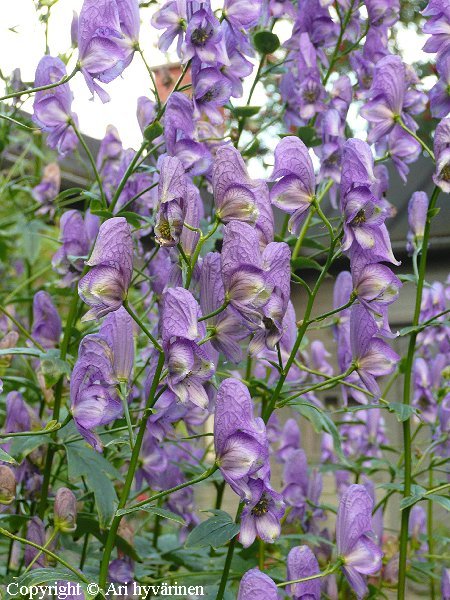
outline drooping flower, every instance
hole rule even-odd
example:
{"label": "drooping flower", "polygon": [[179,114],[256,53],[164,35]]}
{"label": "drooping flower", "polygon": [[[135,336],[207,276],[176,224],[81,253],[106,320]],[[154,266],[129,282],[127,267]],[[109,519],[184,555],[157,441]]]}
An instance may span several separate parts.
{"label": "drooping flower", "polygon": [[272,203],[285,212],[292,215],[289,222],[289,232],[297,233],[315,196],[315,177],[312,162],[307,149],[303,142],[298,138],[293,136],[287,136],[280,141],[275,150],[275,165],[270,179],[275,180],[279,179],[272,188],[270,194]]}
{"label": "drooping flower", "polygon": [[374,574],[380,569],[383,553],[379,547],[373,540],[372,512],[373,502],[365,487],[354,483],[345,492],[341,498],[338,509],[336,525],[336,539],[338,556],[343,562],[343,571],[358,598],[363,598],[367,591],[367,586],[364,576]]}
{"label": "drooping flower", "polygon": [[41,290],[34,295],[33,302],[33,318],[32,335],[40,344],[46,348],[52,348],[58,344],[62,328],[61,323],[61,319],[56,308],[53,303],[51,296],[46,292]]}
{"label": "drooping flower", "polygon": [[114,217],[106,221],[101,225],[95,245],[90,257],[86,264],[92,268],[80,281],[78,286],[80,298],[91,307],[82,320],[90,320],[101,317],[119,308],[126,297],[131,280],[133,269],[133,245],[130,227],[124,217]]}
{"label": "drooping flower", "polygon": [[425,226],[429,202],[428,195],[424,192],[418,191],[413,193],[408,204],[408,218],[409,230],[407,236],[407,249],[409,254],[412,254],[414,250],[421,248]]}
{"label": "drooping flower", "polygon": [[445,118],[450,112],[450,45],[442,54],[438,56],[436,66],[439,76],[439,80],[429,92],[430,100],[430,105],[432,116],[436,118]]}
{"label": "drooping flower", "polygon": [[54,518],[55,526],[60,532],[67,533],[75,531],[77,518],[77,501],[73,491],[65,487],[58,488],[55,498],[54,509]]}
{"label": "drooping flower", "polygon": [[433,177],[434,183],[442,189],[446,193],[450,193],[450,118],[440,120],[436,128],[434,140],[434,151],[436,162],[436,171]]}
{"label": "drooping flower", "polygon": [[187,183],[183,166],[178,158],[165,156],[161,161],[160,168],[160,178],[158,186],[158,203],[155,228],[155,234],[157,242],[163,246],[170,247],[174,246],[179,242],[183,227],[184,220],[186,212],[186,203]]}
{"label": "drooping flower", "polygon": [[229,60],[225,48],[224,31],[219,21],[206,2],[201,9],[196,11],[189,20],[185,36],[185,40],[181,49],[183,58],[183,62],[187,62],[195,57],[205,64],[214,65],[218,63],[225,64],[229,64]]}
{"label": "drooping flower", "polygon": [[[292,548],[289,553],[287,559],[287,580],[290,581],[309,577],[320,573],[318,561],[312,551],[308,546],[305,545]],[[321,583],[319,578],[303,582],[292,584],[286,588],[288,593],[294,600],[320,600],[321,594]]]}
{"label": "drooping flower", "polygon": [[255,567],[245,573],[241,580],[237,600],[278,600],[278,589],[272,579]]}
{"label": "drooping flower", "polygon": [[84,0],[79,16],[78,31],[78,38],[79,58],[81,69],[91,94],[97,93],[103,103],[109,101],[109,96],[97,82],[109,83],[120,75],[131,62],[139,36],[140,21],[138,0]]}
{"label": "drooping flower", "polygon": [[156,103],[145,96],[140,96],[137,100],[137,109],[136,114],[138,122],[140,129],[143,134],[145,130],[148,125],[149,125],[155,120],[157,112],[157,107]]}
{"label": "drooping flower", "polygon": [[267,480],[263,478],[248,481],[251,495],[251,500],[245,505],[241,515],[241,526],[239,539],[245,549],[254,542],[256,536],[267,543],[272,543],[280,536],[281,530],[281,520],[285,511],[283,499],[279,493],[272,489]]}
{"label": "drooping flower", "polygon": [[49,163],[44,169],[43,176],[41,182],[32,189],[32,197],[43,206],[39,210],[40,213],[53,215],[55,211],[55,207],[53,206],[53,202],[60,191],[61,179],[60,169],[58,163]]}
{"label": "drooping flower", "polygon": [[199,70],[193,70],[193,85],[194,117],[199,118],[204,114],[215,126],[223,122],[223,116],[220,109],[228,102],[232,91],[231,83],[228,78],[223,75],[217,67],[207,67]]}
{"label": "drooping flower", "polygon": [[99,334],[106,339],[112,351],[113,371],[115,376],[119,382],[129,382],[131,378],[134,362],[134,338],[133,333],[134,323],[131,317],[122,306],[119,309],[107,315],[100,328]]}
{"label": "drooping flower", "polygon": [[285,463],[292,452],[301,448],[301,438],[300,429],[295,419],[289,417],[286,421],[279,437],[279,446],[276,452],[277,457],[280,462]]}
{"label": "drooping flower", "polygon": [[169,0],[157,11],[154,14],[151,22],[153,27],[157,29],[166,29],[160,37],[158,44],[160,50],[164,52],[168,50],[174,40],[178,37],[177,46],[178,55],[181,56],[181,47],[184,37],[185,26],[187,21],[187,0]]}
{"label": "drooping flower", "polygon": [[[78,122],[77,116],[72,112],[71,107],[73,98],[68,82],[52,88],[35,92],[33,107],[33,119],[39,127],[49,134],[47,138],[47,143],[50,148],[56,149],[61,156],[65,156],[77,146],[78,139],[70,123],[71,119],[77,126]],[[45,55],[40,61],[36,70],[34,86],[38,87],[59,82],[67,75],[65,66],[61,59]]]}

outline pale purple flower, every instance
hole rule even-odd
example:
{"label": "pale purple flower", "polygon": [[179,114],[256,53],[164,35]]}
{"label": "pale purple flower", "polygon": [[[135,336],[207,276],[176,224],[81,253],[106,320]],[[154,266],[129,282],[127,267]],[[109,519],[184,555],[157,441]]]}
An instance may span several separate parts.
{"label": "pale purple flower", "polygon": [[445,0],[429,0],[427,7],[421,12],[424,16],[429,17],[423,28],[423,32],[427,34],[431,34],[431,36],[426,42],[423,48],[424,52],[438,53],[438,56],[448,48],[450,44],[450,34],[449,30],[450,16],[450,12],[447,4]]}
{"label": "pale purple flower", "polygon": [[381,562],[383,554],[379,547],[373,540],[373,533],[372,516],[373,502],[364,486],[353,483],[346,491],[340,501],[337,515],[336,528],[336,539],[338,556],[343,560],[343,571],[358,598],[363,598],[367,591],[367,586],[364,576],[376,573],[381,567]]}
{"label": "pale purple flower", "polygon": [[427,530],[427,518],[425,510],[419,504],[415,504],[411,509],[409,523],[409,533],[411,540],[412,549],[417,559],[422,562],[425,562],[425,558],[421,555],[428,553],[428,544],[426,540]]}
{"label": "pale purple flower", "polygon": [[301,438],[300,429],[296,420],[290,417],[285,423],[279,437],[279,446],[276,452],[277,457],[281,463],[285,463],[292,452],[299,449],[301,445]]}
{"label": "pale purple flower", "polygon": [[133,331],[135,324],[128,312],[122,306],[114,312],[108,314],[100,327],[99,334],[107,340],[112,352],[113,370],[115,376],[119,382],[129,382],[131,378],[134,362],[134,340]]}
{"label": "pale purple flower", "polygon": [[293,136],[287,136],[280,141],[275,150],[275,165],[270,179],[275,180],[279,179],[272,188],[270,194],[272,203],[285,212],[292,215],[289,222],[289,232],[297,233],[315,196],[315,177],[312,162],[307,149],[303,142],[298,138]]}
{"label": "pale purple flower", "polygon": [[32,189],[32,195],[34,199],[42,205],[42,207],[39,212],[54,214],[55,208],[53,202],[60,191],[61,179],[60,169],[58,163],[51,163],[45,166],[41,182]]}
{"label": "pale purple flower", "polygon": [[[64,156],[74,150],[78,143],[78,139],[70,123],[71,119],[77,125],[78,119],[71,109],[73,97],[68,82],[52,88],[35,92],[33,106],[33,121],[48,134],[47,143],[50,148],[57,150],[60,155]],[[67,76],[66,68],[61,59],[45,55],[40,61],[36,70],[34,86],[39,87],[58,82]]]}
{"label": "pale purple flower", "polygon": [[372,26],[380,27],[381,26],[385,26],[390,27],[396,23],[399,20],[400,4],[399,0],[366,0],[367,9],[369,20]]}
{"label": "pale purple flower", "polygon": [[[35,516],[28,521],[26,533],[26,539],[40,546],[45,546],[46,542],[45,528],[44,524],[40,518]],[[35,548],[27,544],[25,545],[24,558],[24,562],[27,567],[29,565],[33,562],[31,569],[43,568],[47,566],[46,555]]]}
{"label": "pale purple flower", "polygon": [[239,536],[239,540],[245,548],[249,547],[254,541],[258,537],[267,543],[272,543],[280,536],[281,530],[281,525],[280,521],[284,514],[285,510],[284,503],[281,495],[272,489],[265,479],[249,480],[249,486],[251,494],[251,500],[245,505],[241,515],[241,527]]}
{"label": "pale purple flower", "polygon": [[108,83],[120,76],[126,67],[131,63],[139,36],[140,21],[138,0],[84,0],[79,16],[78,35],[79,58],[81,69],[91,94],[97,93],[103,103],[109,101],[109,96],[97,82]]}
{"label": "pale purple flower", "polygon": [[179,242],[186,212],[186,205],[187,183],[183,166],[178,158],[165,156],[161,161],[160,166],[160,177],[158,187],[158,204],[155,228],[155,235],[157,240],[160,245],[168,247],[174,246]]}
{"label": "pale purple flower", "polygon": [[223,13],[227,21],[232,24],[233,29],[244,30],[248,30],[257,25],[261,14],[262,6],[262,0],[224,0]]}
{"label": "pale purple flower", "polygon": [[181,55],[181,47],[184,37],[184,30],[187,19],[187,0],[169,0],[153,15],[151,23],[154,28],[159,29],[165,29],[164,33],[160,37],[158,45],[160,50],[164,52],[168,50],[174,40],[178,37],[177,46],[178,55]]}
{"label": "pale purple flower", "polygon": [[413,193],[408,205],[408,218],[409,230],[407,236],[407,247],[409,254],[412,254],[415,249],[421,248],[424,232],[429,202],[428,195],[424,192],[418,191]]}
{"label": "pale purple flower", "polygon": [[198,70],[192,69],[193,77],[193,86],[194,116],[199,119],[203,114],[214,124],[220,124],[223,120],[223,116],[220,109],[228,102],[232,92],[231,83],[216,67],[208,67]]}
{"label": "pale purple flower", "polygon": [[[436,66],[439,76],[439,80],[429,92],[431,113],[434,118],[445,118],[450,112],[450,43],[448,47],[441,55],[438,56]],[[448,28],[450,29],[450,17]]]}
{"label": "pale purple flower", "polygon": [[201,9],[196,11],[189,20],[185,35],[185,39],[181,49],[183,62],[187,62],[195,57],[201,62],[205,64],[214,65],[218,63],[225,64],[229,64],[228,58],[225,47],[224,30],[219,21],[206,2]]}
{"label": "pale purple flower", "polygon": [[156,117],[157,109],[156,103],[151,100],[145,96],[140,96],[137,100],[137,110],[136,114],[138,122],[140,129],[143,134],[147,126],[154,121]]}
{"label": "pale purple flower", "polygon": [[258,569],[254,568],[246,572],[242,578],[240,584],[237,600],[278,600],[278,589],[272,579]]}
{"label": "pale purple flower", "polygon": [[[291,549],[287,557],[287,580],[290,581],[309,577],[320,573],[318,561],[312,551],[307,545],[297,546]],[[287,587],[287,591],[290,597],[294,600],[320,600],[321,594],[321,583],[319,578],[294,584]]]}
{"label": "pale purple flower", "polygon": [[450,118],[440,120],[436,128],[434,140],[434,151],[436,162],[436,171],[433,177],[434,183],[442,189],[446,193],[450,193]]}
{"label": "pale purple flower", "polygon": [[59,342],[62,328],[61,323],[61,319],[56,308],[53,303],[51,296],[46,292],[41,290],[34,295],[33,302],[33,321],[32,332],[33,338],[37,340],[43,347],[48,348],[55,347]]}
{"label": "pale purple flower", "polygon": [[442,569],[441,584],[441,590],[442,600],[450,600],[450,569],[445,567]]}
{"label": "pale purple flower", "polygon": [[119,308],[126,297],[131,280],[133,269],[133,245],[130,227],[124,217],[115,217],[106,221],[101,225],[95,245],[90,257],[86,264],[92,268],[80,281],[78,286],[80,298],[91,307],[82,320],[90,320],[101,317]]}

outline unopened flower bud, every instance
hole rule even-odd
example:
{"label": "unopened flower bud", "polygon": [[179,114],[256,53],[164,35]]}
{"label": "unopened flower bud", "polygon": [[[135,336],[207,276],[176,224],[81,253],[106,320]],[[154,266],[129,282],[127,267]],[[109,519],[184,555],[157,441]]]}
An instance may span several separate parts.
{"label": "unopened flower bud", "polygon": [[4,465],[0,465],[0,504],[8,505],[12,503],[15,498],[16,492],[16,482],[14,474],[10,467]]}
{"label": "unopened flower bud", "polygon": [[67,488],[63,487],[58,489],[55,499],[54,510],[54,517],[55,527],[62,532],[66,533],[75,531],[76,527],[77,511],[76,498],[72,491]]}

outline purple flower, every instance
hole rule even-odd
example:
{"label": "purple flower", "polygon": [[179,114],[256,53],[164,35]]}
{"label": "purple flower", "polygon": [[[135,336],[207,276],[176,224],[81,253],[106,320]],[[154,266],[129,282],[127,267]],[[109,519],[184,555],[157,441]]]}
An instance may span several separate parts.
{"label": "purple flower", "polygon": [[378,142],[376,146],[378,152],[382,154],[389,154],[400,175],[405,183],[410,169],[407,165],[416,161],[420,155],[422,150],[420,143],[416,140],[408,133],[403,130],[399,125],[395,125],[389,134]]}
{"label": "purple flower", "polygon": [[137,117],[138,123],[142,133],[143,133],[147,126],[155,120],[156,116],[156,103],[144,96],[139,96],[137,102]]}
{"label": "purple flower", "polygon": [[252,400],[246,386],[236,379],[230,378],[223,381],[218,389],[214,421],[214,439],[217,463],[226,482],[232,487],[233,491],[248,501],[252,498],[251,482],[255,481],[257,477],[267,475],[268,447],[266,432],[264,422],[259,418],[254,418]]}
{"label": "purple flower", "polygon": [[84,220],[82,214],[76,210],[68,210],[62,216],[60,222],[60,239],[62,245],[53,256],[52,261],[52,265],[56,272],[65,276],[63,280],[63,284],[70,285],[83,268],[83,260],[89,253],[92,243],[96,237],[99,225],[99,218],[87,211]]}
{"label": "purple flower", "polygon": [[450,45],[443,53],[438,56],[436,66],[440,78],[433,88],[429,91],[431,113],[434,118],[445,118],[450,112]]}
{"label": "purple flower", "polygon": [[413,193],[408,205],[408,216],[409,230],[407,236],[408,241],[407,244],[408,253],[412,254],[415,249],[419,249],[421,247],[426,221],[429,202],[428,195],[424,192],[419,191]]}
{"label": "purple flower", "polygon": [[366,2],[369,20],[371,25],[376,27],[385,26],[390,27],[396,23],[399,20],[400,4],[399,0],[366,0]]}
{"label": "purple flower", "polygon": [[205,333],[204,323],[198,323],[200,308],[191,293],[183,288],[169,288],[163,295],[161,319],[161,333],[168,367],[167,384],[182,403],[189,401],[202,408],[206,408],[210,402],[203,384],[211,378],[215,368],[207,349],[207,345],[203,346],[197,343]]}
{"label": "purple flower", "polygon": [[[62,157],[74,150],[78,142],[78,138],[69,122],[71,120],[77,125],[78,121],[77,117],[71,110],[72,101],[73,97],[68,82],[52,88],[36,92],[33,104],[33,119],[36,124],[49,134],[47,138],[47,143],[50,148],[56,149]],[[36,70],[34,86],[37,87],[55,83],[67,76],[66,68],[61,59],[45,55],[40,61]]]}
{"label": "purple flower", "polygon": [[289,521],[297,519],[303,521],[307,507],[308,491],[308,469],[306,455],[303,449],[295,449],[290,452],[286,459],[283,472],[283,481],[285,485],[283,492],[283,497],[287,505],[292,507],[288,517]]}
{"label": "purple flower", "polygon": [[291,453],[299,449],[301,445],[301,438],[300,429],[295,419],[289,417],[284,425],[279,440],[279,446],[276,453],[280,462],[285,463]]}
{"label": "purple flower", "polygon": [[[249,76],[253,70],[253,66],[251,62],[244,57],[242,45],[239,43],[242,32],[238,39],[233,33],[231,28],[227,28],[225,34],[227,55],[230,63],[221,67],[221,72],[230,80],[232,87],[231,96],[238,98],[243,96],[243,79]],[[236,6],[244,3],[237,1]],[[251,2],[251,6],[255,6],[255,2]]]}
{"label": "purple flower", "polygon": [[225,47],[224,32],[219,21],[212,11],[210,7],[205,3],[201,9],[196,11],[190,19],[186,30],[185,39],[181,49],[183,58],[183,62],[187,62],[195,57],[201,62],[205,64],[214,65],[218,62],[224,64],[229,64],[228,58]]}
{"label": "purple flower", "polygon": [[450,569],[445,567],[442,569],[441,584],[441,590],[442,600],[450,600]]}
{"label": "purple flower", "polygon": [[450,37],[448,25],[450,21],[450,15],[447,4],[444,0],[430,0],[427,6],[422,12],[423,16],[431,17],[425,24],[422,31],[427,34],[431,34],[432,37],[428,39],[423,48],[424,52],[438,53],[438,56],[448,48],[450,43]]}
{"label": "purple flower", "polygon": [[241,580],[237,600],[278,600],[278,589],[272,579],[255,567],[245,573]]}
{"label": "purple flower", "polygon": [[177,46],[178,54],[181,55],[181,46],[183,41],[185,28],[187,20],[187,0],[169,0],[153,15],[151,23],[154,28],[167,30],[160,37],[158,45],[160,50],[164,52],[168,50],[174,40],[178,38]]}
{"label": "purple flower", "polygon": [[73,492],[69,489],[65,487],[58,488],[55,498],[54,507],[54,517],[55,527],[60,531],[64,533],[74,532],[76,530],[77,514],[77,500]]}
{"label": "purple flower", "polygon": [[165,156],[161,161],[160,168],[160,177],[158,187],[158,204],[155,228],[155,235],[158,242],[163,246],[170,247],[174,246],[179,242],[183,226],[186,210],[186,204],[187,182],[182,164],[178,158]]}
{"label": "purple flower", "polygon": [[51,296],[46,292],[41,290],[34,295],[33,302],[33,319],[32,336],[45,348],[50,348],[54,347],[58,344],[61,333],[61,320],[57,310],[53,304]]}
{"label": "purple flower", "polygon": [[434,151],[436,162],[436,171],[433,177],[434,183],[442,189],[446,193],[450,193],[450,118],[440,120],[436,128],[434,140]]}
{"label": "purple flower", "polygon": [[82,319],[86,321],[101,317],[119,308],[126,297],[131,280],[133,269],[133,245],[130,227],[124,217],[115,217],[106,221],[101,225],[95,245],[90,258],[85,264],[93,268],[80,280],[78,287],[80,296],[91,308]]}
{"label": "purple flower", "polygon": [[[309,577],[320,573],[318,562],[312,551],[307,545],[294,547],[290,551],[287,558],[287,580],[290,581]],[[312,580],[294,584],[287,587],[287,591],[290,597],[294,600],[320,600],[321,594],[321,583],[319,578]]]}
{"label": "purple flower", "polygon": [[193,96],[194,106],[194,116],[199,119],[203,114],[214,124],[220,124],[223,120],[223,116],[220,110],[229,100],[231,93],[231,82],[215,67],[208,67],[198,70],[192,69],[193,73],[193,84],[194,92]]}
{"label": "purple flower", "polygon": [[315,177],[312,162],[307,149],[303,142],[298,137],[288,136],[280,141],[275,150],[275,165],[270,179],[274,180],[279,179],[272,188],[270,194],[272,203],[285,212],[292,215],[289,222],[289,232],[297,233],[315,196]]}
{"label": "purple flower", "polygon": [[97,93],[103,103],[109,101],[109,96],[97,82],[109,83],[120,75],[131,62],[139,36],[140,21],[138,0],[85,0],[79,15],[78,37],[79,58],[81,69],[91,94]]}
{"label": "purple flower", "polygon": [[[239,344],[241,340],[248,336],[248,330],[243,325],[243,320],[230,306],[223,311],[207,320],[207,326],[213,328],[214,335],[210,342],[216,350],[223,353],[226,359],[236,363],[240,362],[242,358],[242,350]],[[225,293],[221,270],[221,257],[219,253],[208,253],[202,261],[200,280],[200,304],[203,315],[210,314],[222,306],[225,300]]]}
{"label": "purple flower", "polygon": [[60,169],[58,163],[49,163],[44,169],[43,176],[41,182],[32,189],[32,197],[38,202],[43,205],[39,211],[44,213],[48,212],[51,214],[55,213],[52,204],[60,190],[61,178]]}
{"label": "purple flower", "polygon": [[[34,515],[28,523],[26,534],[26,539],[40,546],[45,546],[46,542],[45,528],[44,524],[40,518]],[[46,555],[34,547],[27,544],[25,547],[24,556],[24,560],[26,567],[32,563],[31,569],[42,568],[47,567],[46,559]]]}
{"label": "purple flower", "polygon": [[353,293],[366,308],[376,313],[380,310],[380,305],[389,305],[397,299],[402,283],[387,266],[379,263],[371,263],[365,264],[365,260],[358,260],[356,259],[351,261],[353,285],[354,289]]}
{"label": "purple flower", "polygon": [[261,309],[269,300],[274,287],[269,278],[268,274],[262,269],[262,260],[259,248],[258,234],[252,226],[238,221],[231,221],[224,229],[224,235],[221,256],[222,275],[226,296],[233,308],[252,324],[259,324],[262,319]]}
{"label": "purple flower", "polygon": [[241,31],[244,30],[248,30],[258,24],[262,8],[262,0],[224,0],[223,14],[227,21],[232,24],[233,28]]}
{"label": "purple flower", "polygon": [[249,176],[244,162],[238,150],[230,145],[224,145],[218,149],[214,160],[212,174],[214,199],[217,216],[225,223],[235,220],[254,224],[259,214],[256,198],[260,182],[253,182]]}
{"label": "purple flower", "polygon": [[99,334],[106,339],[112,352],[113,370],[115,376],[119,382],[129,382],[131,378],[134,362],[134,338],[133,334],[134,322],[126,310],[122,306],[117,310],[107,315],[100,328]]}
{"label": "purple flower", "polygon": [[338,556],[343,560],[343,571],[358,598],[362,598],[367,592],[367,585],[363,576],[376,573],[380,568],[383,554],[378,545],[373,541],[372,514],[373,502],[364,486],[353,483],[346,491],[340,501],[337,515],[336,528],[336,539]]}
{"label": "purple flower", "polygon": [[239,539],[244,548],[248,548],[254,541],[257,536],[267,543],[272,543],[280,536],[281,530],[281,525],[280,521],[285,512],[284,503],[281,495],[272,489],[265,479],[249,480],[249,486],[251,494],[251,499],[245,506],[241,515],[241,526]]}
{"label": "purple flower", "polygon": [[352,349],[353,361],[357,372],[369,391],[377,396],[381,393],[376,378],[392,373],[400,358],[388,344],[376,336],[378,329],[374,320],[366,308],[361,305],[354,305],[351,310],[350,325],[351,345]]}

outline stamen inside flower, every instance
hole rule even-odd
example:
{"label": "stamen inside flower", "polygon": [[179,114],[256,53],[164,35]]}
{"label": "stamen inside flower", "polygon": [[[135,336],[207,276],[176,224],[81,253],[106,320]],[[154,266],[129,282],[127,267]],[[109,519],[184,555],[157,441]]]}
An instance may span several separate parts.
{"label": "stamen inside flower", "polygon": [[267,498],[263,495],[259,501],[253,508],[251,511],[251,514],[257,517],[258,517],[262,516],[268,512],[269,506],[269,502]]}
{"label": "stamen inside flower", "polygon": [[204,28],[199,28],[194,30],[191,35],[191,42],[196,46],[204,46],[214,31],[210,28],[211,29]]}
{"label": "stamen inside flower", "polygon": [[366,217],[364,209],[360,209],[352,221],[352,224],[356,225],[360,225],[366,222]]}

